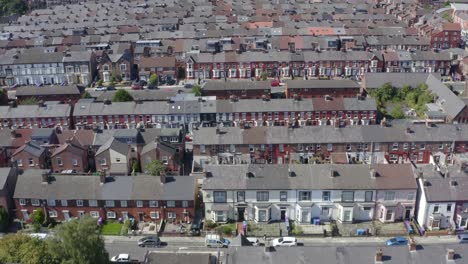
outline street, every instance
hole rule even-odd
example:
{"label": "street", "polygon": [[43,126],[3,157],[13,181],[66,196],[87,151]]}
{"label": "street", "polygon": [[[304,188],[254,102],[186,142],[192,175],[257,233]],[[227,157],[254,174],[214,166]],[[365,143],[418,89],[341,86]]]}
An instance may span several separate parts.
{"label": "street", "polygon": [[[117,237],[105,236],[105,245],[110,257],[123,253],[129,253],[133,259],[137,259],[143,261],[147,251],[191,252],[211,252],[215,253],[218,250],[207,248],[204,243],[204,237],[161,237],[162,246],[158,248],[142,248],[138,247],[137,242],[140,236],[124,237]],[[303,247],[343,246],[366,247],[372,246],[381,247],[387,247],[385,243],[388,237],[307,237],[298,237],[298,246]],[[442,245],[448,246],[455,245],[459,245],[455,236],[442,236],[440,237],[415,237],[416,243],[421,246]],[[259,238],[262,246],[264,242],[263,238]]]}

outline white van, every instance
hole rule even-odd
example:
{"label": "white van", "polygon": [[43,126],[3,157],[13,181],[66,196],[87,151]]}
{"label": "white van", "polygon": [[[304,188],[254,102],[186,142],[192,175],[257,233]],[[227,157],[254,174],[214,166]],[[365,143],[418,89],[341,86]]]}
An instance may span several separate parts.
{"label": "white van", "polygon": [[205,238],[205,245],[208,247],[222,247],[226,248],[229,246],[230,242],[230,241],[224,238],[217,234],[207,234]]}

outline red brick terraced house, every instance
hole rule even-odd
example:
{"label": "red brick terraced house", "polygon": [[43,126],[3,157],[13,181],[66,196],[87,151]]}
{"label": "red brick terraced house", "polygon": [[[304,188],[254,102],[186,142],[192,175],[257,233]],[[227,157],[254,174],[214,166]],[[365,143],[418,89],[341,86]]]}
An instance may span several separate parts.
{"label": "red brick terraced house", "polygon": [[442,49],[457,48],[460,46],[461,40],[461,25],[458,23],[444,23],[430,33],[431,43],[432,48]]}
{"label": "red brick terraced house", "polygon": [[71,110],[71,106],[67,104],[60,104],[45,102],[38,105],[24,105],[0,106],[0,123],[3,128],[22,128],[45,127],[53,128],[54,127],[67,128],[70,126]]}
{"label": "red brick terraced house", "polygon": [[55,173],[59,173],[62,171],[67,171],[72,170],[78,173],[84,173],[88,171],[88,149],[82,146],[78,139],[73,137],[69,139],[64,143],[60,145],[55,149],[51,155],[51,168]]}
{"label": "red brick terraced house", "polygon": [[288,80],[285,82],[286,96],[288,98],[294,98],[294,96],[298,96],[306,98],[320,97],[324,97],[327,95],[335,97],[355,97],[360,94],[361,89],[360,85],[356,82],[351,80]]}
{"label": "red brick terraced house", "polygon": [[48,150],[45,148],[32,141],[26,142],[23,146],[19,147],[12,155],[12,160],[19,168],[24,169],[45,169],[49,167],[48,160],[49,157]]}
{"label": "red brick terraced house", "polygon": [[382,54],[365,51],[308,51],[293,53],[286,51],[280,51],[258,52],[249,51],[238,54],[226,52],[213,54],[207,53],[194,54],[187,57],[186,62],[186,75],[188,79],[261,79],[262,73],[266,73],[268,77],[286,78],[299,77],[308,78],[325,77],[330,78],[336,76],[360,76],[367,72],[382,72],[383,64]]}
{"label": "red brick terraced house", "polygon": [[233,96],[238,98],[247,99],[259,99],[263,97],[269,98],[271,93],[271,87],[270,82],[266,81],[236,82],[211,81],[206,83],[203,87],[202,94],[204,96],[216,96],[217,99],[228,99]]}
{"label": "red brick terraced house", "polygon": [[208,163],[215,164],[237,164],[260,163],[285,164],[292,162],[307,163],[319,162],[324,163],[330,162],[332,153],[343,153],[347,163],[353,163],[362,162],[370,164],[375,163],[429,163],[432,159],[439,164],[451,164],[455,154],[468,152],[468,126],[464,124],[453,125],[449,124],[440,124],[433,126],[406,124],[394,124],[390,126],[353,126],[339,127],[328,125],[323,126],[283,127],[279,126],[242,128],[238,127],[206,128],[200,128],[193,133],[193,152],[195,165]]}
{"label": "red brick terraced house", "polygon": [[91,217],[112,220],[133,218],[139,222],[159,222],[163,219],[177,223],[193,221],[195,202],[195,178],[187,176],[167,176],[156,177],[145,175],[134,177],[117,176],[113,177],[86,175],[50,175],[46,170],[29,170],[20,175],[16,185],[14,196],[17,218],[27,222],[31,219],[33,212],[39,208],[45,212],[47,217],[59,221],[67,221],[74,218],[79,218],[89,214]]}

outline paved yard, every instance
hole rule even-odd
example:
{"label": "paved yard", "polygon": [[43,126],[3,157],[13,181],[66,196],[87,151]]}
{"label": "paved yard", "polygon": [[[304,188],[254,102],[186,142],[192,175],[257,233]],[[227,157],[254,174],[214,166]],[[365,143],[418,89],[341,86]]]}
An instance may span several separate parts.
{"label": "paved yard", "polygon": [[319,235],[323,236],[324,232],[325,229],[327,233],[327,234],[331,235],[331,228],[329,224],[319,225],[303,224],[298,225],[300,226],[302,230],[304,235]]}
{"label": "paved yard", "polygon": [[340,236],[357,236],[357,230],[360,229],[368,230],[370,235],[385,236],[406,235],[406,229],[403,222],[391,223],[382,223],[379,221],[368,221],[370,222],[352,223],[343,223],[337,222],[337,226],[339,230]]}
{"label": "paved yard", "polygon": [[250,227],[251,227],[247,234],[248,236],[263,237],[266,233],[267,237],[274,237],[285,236],[288,234],[286,226],[284,222],[272,223],[261,223],[249,222]]}

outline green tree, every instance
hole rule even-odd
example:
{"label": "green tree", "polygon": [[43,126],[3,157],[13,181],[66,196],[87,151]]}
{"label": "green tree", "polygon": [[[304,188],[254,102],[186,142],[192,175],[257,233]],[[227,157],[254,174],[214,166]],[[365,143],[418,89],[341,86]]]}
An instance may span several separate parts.
{"label": "green tree", "polygon": [[158,84],[158,75],[156,73],[152,73],[150,76],[150,77],[148,81],[149,84],[157,86]]}
{"label": "green tree", "polygon": [[267,73],[266,72],[262,72],[261,76],[261,80],[266,81],[267,79]]}
{"label": "green tree", "polygon": [[131,95],[127,90],[123,89],[119,89],[115,94],[112,100],[114,102],[124,102],[133,101],[133,97]]}
{"label": "green tree", "polygon": [[133,173],[141,172],[140,163],[136,160],[134,160],[132,166]]}
{"label": "green tree", "polygon": [[92,97],[90,93],[89,92],[85,92],[83,96],[83,98],[87,99],[91,99]]}
{"label": "green tree", "polygon": [[22,0],[0,0],[0,17],[8,16],[13,15],[19,14],[20,15],[24,14],[27,11],[28,7],[26,1]]}
{"label": "green tree", "polygon": [[122,76],[118,74],[117,75],[114,71],[114,74],[113,72],[110,78],[110,82],[112,83],[121,82],[122,80]]}
{"label": "green tree", "polygon": [[50,249],[49,251],[52,255],[54,257],[61,260],[61,263],[80,264],[109,263],[109,256],[104,246],[104,242],[99,229],[96,224],[96,220],[90,217],[86,217],[81,219],[74,219],[62,224],[56,228],[55,236],[47,241],[47,244]]}
{"label": "green tree", "polygon": [[7,229],[9,225],[9,217],[8,212],[5,208],[1,207],[0,208],[0,232],[5,232]]}
{"label": "green tree", "polygon": [[45,221],[45,217],[44,213],[43,213],[41,208],[39,208],[34,212],[33,219],[33,224],[35,232],[41,231],[40,230],[41,226],[43,225]]}
{"label": "green tree", "polygon": [[407,105],[413,108],[416,107],[417,102],[418,100],[418,96],[417,91],[412,91],[408,93],[405,98],[405,101]]}
{"label": "green tree", "polygon": [[37,105],[38,103],[37,99],[33,97],[28,97],[30,98],[27,98],[23,100],[22,100],[20,104],[23,105]]}
{"label": "green tree", "polygon": [[158,176],[162,173],[161,172],[165,171],[166,168],[164,164],[159,160],[154,160],[147,164],[146,163],[145,169],[147,172],[148,173],[153,176]]}
{"label": "green tree", "polygon": [[3,237],[0,241],[0,263],[11,263],[34,264],[40,263],[57,264],[61,263],[58,258],[53,257],[50,251],[47,243],[41,240],[29,236],[24,234],[16,233],[18,234],[9,234]]}
{"label": "green tree", "polygon": [[389,114],[395,119],[401,119],[405,118],[405,115],[402,109],[400,104],[396,104],[392,110],[391,110]]}
{"label": "green tree", "polygon": [[99,79],[96,83],[97,86],[103,86],[103,80],[101,79]]}
{"label": "green tree", "polygon": [[202,94],[202,88],[198,85],[196,85],[192,87],[192,93],[196,94],[194,95],[197,96],[201,96]]}

